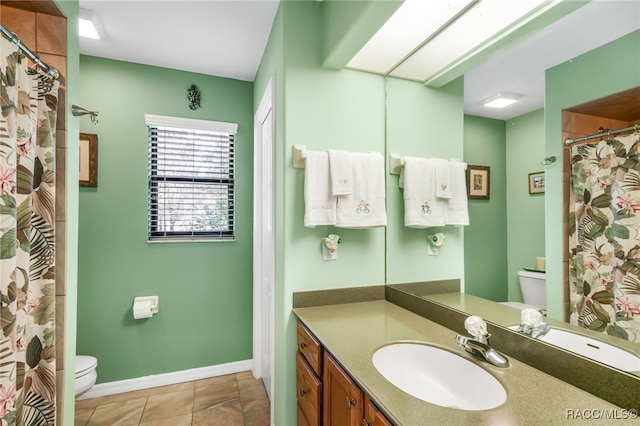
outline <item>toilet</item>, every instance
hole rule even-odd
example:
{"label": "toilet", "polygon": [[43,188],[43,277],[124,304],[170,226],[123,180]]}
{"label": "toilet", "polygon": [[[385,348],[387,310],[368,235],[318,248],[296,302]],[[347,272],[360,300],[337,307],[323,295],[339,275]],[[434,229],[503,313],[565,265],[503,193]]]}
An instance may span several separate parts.
{"label": "toilet", "polygon": [[502,304],[521,310],[527,308],[532,308],[537,310],[546,309],[546,274],[543,272],[537,272],[522,270],[517,273],[524,302],[502,302]]}
{"label": "toilet", "polygon": [[97,377],[97,358],[90,356],[76,355],[75,378],[75,397],[77,398],[85,393],[95,385]]}

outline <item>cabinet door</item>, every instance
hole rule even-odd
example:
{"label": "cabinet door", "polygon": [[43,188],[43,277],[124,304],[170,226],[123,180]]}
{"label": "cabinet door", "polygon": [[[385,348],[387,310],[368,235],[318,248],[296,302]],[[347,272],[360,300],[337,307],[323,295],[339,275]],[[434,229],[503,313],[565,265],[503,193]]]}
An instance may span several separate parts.
{"label": "cabinet door", "polygon": [[[298,425],[321,426],[322,402],[322,383],[309,366],[303,355],[297,351],[297,389],[298,411]],[[300,411],[304,412],[304,418],[301,418]]]}
{"label": "cabinet door", "polygon": [[360,426],[363,416],[362,391],[344,371],[340,365],[325,351],[324,358],[324,373],[323,377],[324,397],[324,412],[323,417],[325,426]]}
{"label": "cabinet door", "polygon": [[365,395],[364,420],[363,425],[370,426],[393,426],[392,424],[377,407],[373,403],[370,399],[369,395]]}

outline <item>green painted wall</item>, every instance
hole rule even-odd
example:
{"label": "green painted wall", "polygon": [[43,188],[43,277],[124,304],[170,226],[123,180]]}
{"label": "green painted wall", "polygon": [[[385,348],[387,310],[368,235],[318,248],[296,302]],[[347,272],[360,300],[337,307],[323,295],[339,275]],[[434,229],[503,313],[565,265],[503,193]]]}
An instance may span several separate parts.
{"label": "green painted wall", "polygon": [[506,159],[508,148],[506,142],[505,121],[465,115],[464,120],[464,160],[468,165],[490,166],[490,200],[469,199],[470,225],[464,230],[464,250],[465,292],[494,301],[507,301],[507,252],[516,249],[507,243],[507,163]]}
{"label": "green painted wall", "polygon": [[[545,140],[546,156],[562,157],[563,142],[561,133],[562,129],[562,110],[577,105],[635,87],[640,85],[640,30],[570,60],[546,71],[545,83]],[[545,246],[547,270],[547,293],[548,315],[554,318],[562,318],[562,274],[563,268],[562,255],[565,244],[562,234],[562,165],[560,161],[546,167],[545,220],[546,225],[545,238]]]}
{"label": "green painted wall", "polygon": [[[85,56],[80,56],[80,105],[100,112],[99,125],[94,127],[86,117],[80,120],[82,132],[98,134],[98,188],[81,188],[79,201],[78,292],[78,353],[98,357],[98,383],[252,359],[252,195],[253,161],[253,83]],[[234,122],[239,124],[236,140],[236,242],[147,243],[147,129],[144,118],[145,113],[199,119]],[[134,296],[159,295],[159,313],[148,320],[133,320],[131,309]],[[190,84],[196,84],[202,92],[202,109],[189,110],[186,94]]]}
{"label": "green painted wall", "polygon": [[[67,216],[66,237],[66,297],[64,333],[64,373],[63,382],[64,396],[63,417],[66,424],[73,424],[75,412],[75,362],[76,348],[77,304],[78,214],[79,192],[77,183],[79,170],[78,145],[79,124],[77,119],[71,115],[71,105],[77,104],[80,97],[78,81],[79,77],[79,52],[78,25],[79,6],[77,0],[65,0],[56,2],[67,18],[67,56],[65,90],[66,104],[65,110],[67,127],[66,134],[67,141],[66,173],[66,206]],[[62,231],[58,228],[56,232]]]}
{"label": "green painted wall", "polygon": [[[461,78],[439,89],[431,89],[419,83],[390,78],[387,82],[387,114],[386,121],[387,143],[387,152],[408,156],[440,158],[455,158],[463,160],[463,82]],[[451,226],[426,229],[404,228],[404,215],[403,192],[398,188],[398,175],[387,175],[387,210],[388,214],[386,262],[387,266],[386,283],[394,283],[459,278],[464,284],[464,264],[463,227],[455,227]],[[427,236],[441,231],[447,236],[438,256],[427,256]]]}
{"label": "green painted wall", "polygon": [[545,194],[528,194],[528,178],[529,173],[545,171],[545,167],[540,164],[545,157],[544,130],[544,110],[541,109],[507,121],[506,126],[506,169],[507,228],[506,233],[508,240],[508,296],[510,301],[522,301],[522,297],[517,274],[523,267],[535,267],[536,257],[545,256]]}
{"label": "green painted wall", "polygon": [[[291,314],[293,292],[299,291],[372,285],[386,282],[419,279],[426,280],[444,277],[463,278],[463,249],[461,228],[446,230],[448,239],[442,255],[428,260],[429,268],[422,266],[426,260],[426,229],[406,233],[404,242],[395,234],[402,232],[401,193],[397,186],[397,176],[389,176],[387,187],[389,227],[366,230],[350,230],[331,227],[305,228],[303,224],[303,170],[292,168],[292,148],[294,144],[306,145],[309,150],[325,150],[336,147],[359,152],[377,151],[386,156],[392,149],[404,155],[420,155],[462,157],[462,80],[457,81],[440,90],[428,89],[419,83],[382,78],[376,75],[349,70],[333,71],[322,67],[323,37],[323,15],[315,2],[282,2],[280,7],[255,85],[254,109],[258,103],[270,78],[275,79],[276,105],[275,187],[276,231],[275,370],[273,374],[275,391],[274,408],[275,424],[295,424],[296,413],[295,380],[295,317]],[[321,238],[330,233],[338,233],[343,237],[337,262],[323,262],[321,255]]]}

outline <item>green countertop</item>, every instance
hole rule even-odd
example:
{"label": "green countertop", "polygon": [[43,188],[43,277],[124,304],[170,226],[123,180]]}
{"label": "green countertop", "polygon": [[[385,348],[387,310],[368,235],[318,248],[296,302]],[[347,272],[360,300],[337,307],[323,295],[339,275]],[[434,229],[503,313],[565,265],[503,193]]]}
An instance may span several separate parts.
{"label": "green countertop", "polygon": [[[534,425],[579,424],[581,419],[590,425],[605,425],[631,423],[638,419],[624,419],[628,412],[593,395],[509,357],[510,367],[499,368],[475,359],[455,343],[455,332],[385,300],[311,307],[295,308],[294,312],[366,393],[370,395],[379,408],[397,425],[410,426],[445,425]],[[467,411],[443,407],[424,402],[400,390],[386,380],[374,367],[370,357],[376,350],[388,343],[402,340],[426,342],[458,354],[478,364],[499,380],[507,391],[507,401],[497,408],[481,411]]]}

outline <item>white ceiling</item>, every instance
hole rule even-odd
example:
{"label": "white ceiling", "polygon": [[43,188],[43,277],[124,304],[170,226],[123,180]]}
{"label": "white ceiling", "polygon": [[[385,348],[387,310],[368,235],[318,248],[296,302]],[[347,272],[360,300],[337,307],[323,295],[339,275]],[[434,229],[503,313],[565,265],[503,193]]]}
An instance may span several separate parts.
{"label": "white ceiling", "polygon": [[[80,39],[80,53],[88,55],[249,81],[253,81],[263,54],[278,6],[279,0],[218,0],[198,1],[180,0],[92,1],[80,0],[80,7],[95,11],[106,35],[103,40]],[[609,42],[640,28],[640,0],[594,0],[529,38],[497,55],[465,74],[465,113],[485,117],[506,120],[543,107],[544,95],[544,70]],[[501,110],[482,107],[479,103],[499,92],[517,93],[523,95],[520,102]]]}

